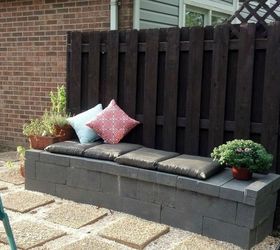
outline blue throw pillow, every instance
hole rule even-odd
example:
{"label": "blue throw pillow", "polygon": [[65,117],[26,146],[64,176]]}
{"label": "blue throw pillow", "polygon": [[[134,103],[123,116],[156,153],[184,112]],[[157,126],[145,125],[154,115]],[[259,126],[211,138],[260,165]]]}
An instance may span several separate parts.
{"label": "blue throw pillow", "polygon": [[93,142],[100,138],[92,129],[87,126],[86,127],[86,123],[92,120],[103,110],[102,105],[103,104],[99,104],[94,107],[73,117],[71,117],[67,119],[70,125],[72,126],[76,133],[79,139],[80,143],[85,144],[83,143],[88,143]]}

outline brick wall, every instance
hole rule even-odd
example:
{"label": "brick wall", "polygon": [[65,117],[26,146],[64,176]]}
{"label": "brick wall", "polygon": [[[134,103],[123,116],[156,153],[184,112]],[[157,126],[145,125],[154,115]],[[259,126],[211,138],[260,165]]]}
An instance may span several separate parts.
{"label": "brick wall", "polygon": [[[25,139],[22,135],[22,125],[29,119],[42,114],[49,104],[49,92],[58,85],[65,83],[66,75],[66,32],[73,30],[108,30],[110,25],[110,11],[109,0],[34,0],[30,1],[14,0],[8,0],[4,1],[0,1],[0,120],[0,145],[7,145],[12,146],[25,143]],[[122,0],[119,9],[119,23],[120,29],[132,28],[132,0]]]}

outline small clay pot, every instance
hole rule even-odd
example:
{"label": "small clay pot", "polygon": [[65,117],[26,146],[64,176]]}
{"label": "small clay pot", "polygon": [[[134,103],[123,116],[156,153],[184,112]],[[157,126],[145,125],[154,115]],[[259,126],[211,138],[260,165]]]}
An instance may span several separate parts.
{"label": "small clay pot", "polygon": [[248,180],[252,179],[252,175],[253,173],[247,168],[233,166],[232,169],[231,167],[233,177],[238,180]]}
{"label": "small clay pot", "polygon": [[38,149],[42,150],[46,148],[47,146],[55,143],[59,141],[59,136],[52,137],[46,136],[29,136],[30,147],[34,149]]}
{"label": "small clay pot", "polygon": [[65,125],[61,127],[57,125],[55,125],[55,133],[58,137],[59,135],[59,141],[64,141],[72,139],[73,135],[73,128],[68,124]]}
{"label": "small clay pot", "polygon": [[25,177],[25,168],[24,163],[21,163],[20,166],[20,170],[19,168],[21,176],[24,177]]}

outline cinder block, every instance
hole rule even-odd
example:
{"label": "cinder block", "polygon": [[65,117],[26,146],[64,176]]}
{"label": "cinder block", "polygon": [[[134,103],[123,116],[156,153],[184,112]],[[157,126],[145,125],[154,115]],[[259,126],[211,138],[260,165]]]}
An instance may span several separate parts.
{"label": "cinder block", "polygon": [[153,203],[155,200],[155,198],[156,184],[149,182],[142,181],[138,181],[137,184],[137,199],[142,201],[149,202]]}
{"label": "cinder block", "polygon": [[201,234],[202,232],[202,215],[196,213],[196,211],[187,211],[183,212],[176,209],[164,206],[162,206],[161,214],[161,218],[160,222],[164,224],[170,225],[179,228],[190,231],[192,232]]}
{"label": "cinder block", "polygon": [[124,177],[137,179],[138,173],[139,168],[123,165],[121,165],[115,162],[104,162],[103,170],[105,170],[102,172],[106,173],[119,176],[123,176]]}
{"label": "cinder block", "polygon": [[75,157],[71,157],[70,160],[70,167],[76,168],[89,170],[93,171],[104,172],[103,169],[104,165],[104,161],[89,159],[91,158]]}
{"label": "cinder block", "polygon": [[128,198],[123,198],[123,202],[122,211],[126,213],[132,214],[148,220],[151,220],[156,222],[160,222],[160,218],[161,206],[157,204],[146,202]]}
{"label": "cinder block", "polygon": [[256,231],[254,230],[250,230],[249,228],[243,227],[229,223],[223,222],[219,220],[211,218],[205,217],[203,219],[203,235],[220,240],[230,242],[239,246],[243,248],[248,249],[255,244],[256,240]]}
{"label": "cinder block", "polygon": [[26,179],[30,178],[32,179],[36,179],[36,161],[32,159],[27,159],[29,160],[25,160],[25,177]]}
{"label": "cinder block", "polygon": [[178,175],[170,174],[162,172],[157,172],[157,184],[159,184],[167,186],[176,187]]}
{"label": "cinder block", "polygon": [[176,195],[175,204],[175,208],[181,211],[189,210],[193,211],[197,211],[197,213],[202,215],[207,216],[221,220],[227,222],[235,223],[237,204],[236,202],[208,196],[192,192],[185,191],[181,190],[177,190]]}
{"label": "cinder block", "polygon": [[253,181],[254,180],[246,181],[242,181],[234,179],[221,186],[220,191],[220,196],[221,198],[235,201],[242,202],[244,201],[245,191],[246,187],[252,183]]}
{"label": "cinder block", "polygon": [[137,197],[137,180],[129,178],[124,177],[120,177],[120,192],[122,197],[126,197],[136,199]]}
{"label": "cinder block", "polygon": [[137,179],[143,181],[155,183],[157,182],[157,173],[156,171],[144,169],[138,168]]}
{"label": "cinder block", "polygon": [[261,224],[265,220],[269,218],[274,212],[276,208],[277,194],[275,193],[276,194],[271,194],[266,197],[268,198],[264,200],[260,203],[259,203],[255,206],[250,206],[245,204],[239,203],[237,208],[237,212],[236,223],[241,226],[245,226],[250,228],[252,229]]}
{"label": "cinder block", "polygon": [[44,180],[50,182],[56,183],[65,184],[66,182],[68,171],[68,167],[59,166],[57,165],[40,162],[37,162],[36,165],[36,178],[39,180]]}
{"label": "cinder block", "polygon": [[63,166],[68,167],[70,162],[70,157],[66,155],[62,155],[50,153],[45,151],[41,151],[40,156],[40,161],[46,163],[52,164],[59,165]]}
{"label": "cinder block", "polygon": [[98,191],[100,190],[100,173],[98,172],[82,169],[72,168],[72,167],[68,169],[67,185],[74,187],[82,188],[84,189]]}
{"label": "cinder block", "polygon": [[113,194],[117,196],[120,195],[120,191],[119,180],[120,177],[114,175],[103,173],[101,173],[101,180],[100,191],[104,193],[109,193]]}
{"label": "cinder block", "polygon": [[156,185],[155,188],[155,203],[160,204],[164,206],[175,207],[175,204],[176,188],[174,187],[162,185]]}
{"label": "cinder block", "polygon": [[25,181],[25,189],[33,191],[36,191],[45,193],[53,195],[55,195],[55,184],[47,181],[39,180],[28,178],[26,178]]}
{"label": "cinder block", "polygon": [[37,161],[38,161],[40,157],[40,152],[41,154],[42,150],[38,150],[30,149],[31,150],[27,150],[25,154],[25,156],[26,160]]}
{"label": "cinder block", "polygon": [[107,193],[97,192],[93,192],[89,195],[92,197],[92,204],[109,209],[117,210],[118,211],[123,212],[122,207],[123,209],[123,200],[124,198],[113,194]]}
{"label": "cinder block", "polygon": [[260,242],[269,235],[271,234],[273,228],[274,214],[271,214],[266,220],[257,227],[256,238],[256,244]]}
{"label": "cinder block", "polygon": [[90,191],[83,189],[82,189],[75,187],[70,187],[66,185],[59,184],[55,184],[55,195],[61,198],[66,199],[73,200],[73,201],[85,203],[92,204],[93,199],[92,198],[92,192],[94,191]]}
{"label": "cinder block", "polygon": [[196,179],[180,176],[179,175],[177,179],[177,183],[176,185],[178,189],[190,191],[196,191],[197,189],[197,181]]}

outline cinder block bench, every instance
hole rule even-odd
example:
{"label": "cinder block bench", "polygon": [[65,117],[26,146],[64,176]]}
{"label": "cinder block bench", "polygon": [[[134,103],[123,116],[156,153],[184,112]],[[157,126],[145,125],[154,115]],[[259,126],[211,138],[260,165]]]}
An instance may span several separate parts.
{"label": "cinder block bench", "polygon": [[200,180],[172,174],[122,165],[112,161],[99,160],[73,156],[57,154],[36,150],[29,150],[26,154],[26,161],[25,165],[26,171],[26,189],[48,193],[63,198],[104,207],[135,215],[147,219],[187,230],[220,240],[230,242],[244,248],[248,248],[263,240],[272,230],[274,213],[276,206],[277,192],[280,187],[280,177],[274,174],[262,175],[255,174],[252,181],[240,181],[233,179],[228,168],[206,180]]}

